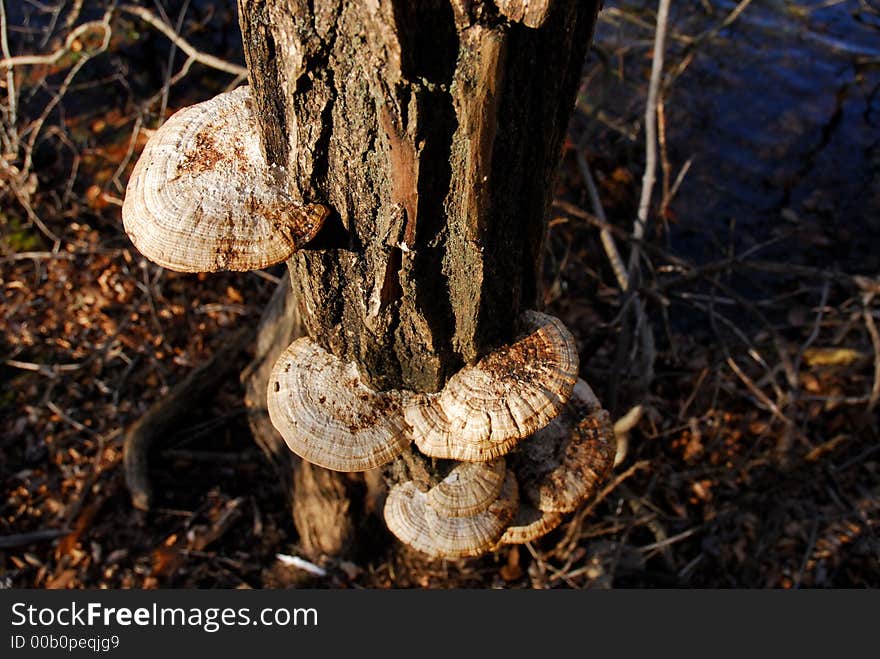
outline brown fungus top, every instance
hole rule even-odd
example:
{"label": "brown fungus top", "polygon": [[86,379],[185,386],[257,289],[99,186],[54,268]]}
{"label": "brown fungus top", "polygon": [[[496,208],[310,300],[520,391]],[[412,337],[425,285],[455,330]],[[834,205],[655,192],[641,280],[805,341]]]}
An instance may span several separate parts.
{"label": "brown fungus top", "polygon": [[419,449],[428,456],[468,461],[485,461],[506,454],[522,439],[545,425],[559,413],[570,395],[578,374],[578,357],[575,343],[571,334],[559,319],[539,312],[526,311],[521,319],[522,335],[512,344],[499,348],[474,364],[463,368],[450,379],[442,391],[415,398],[405,411],[407,422],[413,427],[413,436]]}
{"label": "brown fungus top", "polygon": [[252,107],[249,87],[243,86],[177,112],[150,137],[131,175],[122,209],[124,227],[136,248],[151,261],[173,270],[185,272],[244,271],[262,268],[283,261],[315,236],[329,213],[328,209],[318,204],[301,204],[293,200],[283,186],[284,173],[281,168],[267,165],[261,150],[257,124]]}
{"label": "brown fungus top", "polygon": [[354,363],[345,363],[305,336],[293,342],[276,362],[270,376],[267,395],[269,417],[292,451],[312,463],[335,471],[364,471],[389,463],[412,441],[401,409],[410,394],[395,390],[377,392],[363,382]]}
{"label": "brown fungus top", "polygon": [[519,445],[518,453],[512,459],[525,496],[537,509],[547,512],[571,512],[592,495],[608,476],[613,464],[615,449],[614,435],[608,412],[603,409],[587,383],[579,379],[570,400],[558,417]]}

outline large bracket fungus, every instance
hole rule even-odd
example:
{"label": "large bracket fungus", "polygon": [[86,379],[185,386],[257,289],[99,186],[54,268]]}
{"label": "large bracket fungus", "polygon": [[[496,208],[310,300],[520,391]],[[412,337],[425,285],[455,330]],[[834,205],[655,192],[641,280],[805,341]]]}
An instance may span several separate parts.
{"label": "large bracket fungus", "polygon": [[364,471],[391,462],[411,441],[411,436],[403,415],[403,405],[412,394],[395,390],[377,393],[363,382],[354,363],[346,364],[306,336],[293,342],[276,362],[269,380],[268,409],[271,421],[293,452],[313,463],[335,471]]}
{"label": "large bracket fungus", "polygon": [[[572,511],[593,496],[613,466],[615,442],[609,417],[586,382],[577,378],[578,360],[574,339],[558,318],[532,311],[523,314],[521,337],[455,374],[440,393],[416,398],[405,410],[418,449],[430,456],[461,460],[445,479],[424,492],[412,481],[393,487],[384,511],[389,529],[406,544],[428,555],[451,558],[478,554],[503,545],[529,542],[553,530],[562,520],[563,514]],[[439,500],[449,500],[453,491],[455,500],[481,501],[473,507],[435,504]],[[506,489],[519,480],[519,495],[507,497]],[[493,519],[478,510],[493,501],[484,511],[494,511]],[[497,487],[503,473],[504,489]]]}
{"label": "large bracket fungus", "polygon": [[441,392],[427,395],[407,407],[405,416],[413,429],[415,442],[423,453],[433,457],[469,461],[484,461],[506,454],[521,440],[545,425],[558,414],[569,398],[578,374],[578,356],[575,340],[559,319],[534,311],[526,311],[521,320],[523,331],[521,337],[508,346],[497,349],[473,365],[464,367],[450,379]]}
{"label": "large bracket fungus", "polygon": [[330,211],[320,204],[300,204],[289,196],[281,168],[267,163],[261,150],[257,122],[253,112],[249,86],[243,86],[178,111],[151,136],[135,166],[128,184],[122,210],[124,227],[132,242],[142,254],[155,263],[173,270],[185,272],[245,271],[259,269],[284,261],[316,235]]}
{"label": "large bracket fungus", "polygon": [[[512,472],[505,470],[503,460],[493,465],[480,465],[476,468],[466,464],[457,465],[445,479],[426,492],[422,492],[412,480],[393,486],[385,503],[384,516],[390,531],[406,544],[433,557],[455,558],[479,555],[493,549],[516,514],[519,499],[516,481]],[[484,496],[496,488],[495,496]],[[499,467],[503,478],[498,482]],[[438,489],[446,490],[438,495]]]}

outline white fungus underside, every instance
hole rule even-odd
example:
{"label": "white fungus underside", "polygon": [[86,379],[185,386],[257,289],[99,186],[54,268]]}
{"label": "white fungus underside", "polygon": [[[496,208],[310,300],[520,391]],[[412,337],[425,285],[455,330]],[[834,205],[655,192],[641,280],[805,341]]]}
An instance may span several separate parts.
{"label": "white fungus underside", "polygon": [[518,470],[524,494],[539,509],[546,512],[564,513],[573,511],[595,493],[611,466],[614,454],[614,434],[607,414],[587,383],[579,379],[565,408],[552,422],[521,443],[520,456],[522,467]]}
{"label": "white fungus underside", "polygon": [[510,375],[499,379],[497,375],[484,369],[485,359],[462,369],[451,378],[441,392],[420,397],[405,409],[406,420],[413,426],[413,435],[420,450],[429,456],[467,461],[484,461],[506,454],[522,439],[545,425],[556,416],[566,403],[577,378],[578,358],[573,337],[557,318],[531,311],[524,314],[527,335],[510,346],[509,352],[515,356],[538,354],[545,357],[537,362],[526,357],[511,366]]}
{"label": "white fungus underside", "polygon": [[293,235],[303,233],[299,225],[313,222],[314,206],[304,208],[293,202],[283,190],[274,184],[261,150],[256,120],[250,108],[250,90],[244,86],[176,113],[149,139],[129,181],[123,208],[124,226],[135,246],[152,261],[174,270],[192,272],[257,269],[285,260],[295,249]]}
{"label": "white fungus underside", "polygon": [[402,404],[410,394],[397,391],[377,392],[362,382],[354,363],[346,364],[305,336],[293,342],[277,361],[270,376],[268,391],[268,408],[270,419],[291,450],[310,462],[335,471],[363,471],[383,465],[395,458],[412,440],[402,414]]}

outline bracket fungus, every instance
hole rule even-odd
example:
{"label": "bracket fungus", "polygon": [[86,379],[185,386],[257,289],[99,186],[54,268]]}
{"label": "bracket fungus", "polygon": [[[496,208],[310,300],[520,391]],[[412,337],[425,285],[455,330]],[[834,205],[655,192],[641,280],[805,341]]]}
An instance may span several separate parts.
{"label": "bracket fungus", "polygon": [[131,241],[143,255],[159,265],[181,272],[244,271],[258,269],[284,261],[315,236],[330,211],[320,204],[302,204],[295,201],[287,191],[282,168],[267,164],[261,149],[257,121],[253,111],[249,86],[243,86],[175,113],[151,136],[135,166],[128,184],[122,210],[124,227]]}
{"label": "bracket fungus", "polygon": [[[585,381],[577,379],[569,398],[552,420],[525,439],[508,455],[486,462],[459,462],[442,481],[424,492],[412,480],[392,488],[385,506],[385,518],[389,529],[403,542],[420,551],[435,557],[454,558],[477,555],[506,544],[520,544],[537,539],[557,527],[566,513],[573,511],[592,496],[612,469],[615,446],[613,430],[609,416]],[[517,492],[507,492],[518,481]],[[485,513],[494,511],[491,518]]]}
{"label": "bracket fungus", "polygon": [[513,544],[523,544],[537,539],[556,528],[561,522],[564,516],[560,513],[541,511],[525,502],[521,501],[515,517],[502,536],[499,541],[498,545]]}
{"label": "bracket fungus", "polygon": [[[504,461],[500,460],[494,465],[469,466],[465,464],[456,465],[444,481],[424,493],[411,480],[394,486],[385,501],[384,516],[389,530],[405,544],[432,557],[456,558],[480,555],[495,547],[516,514],[519,501],[517,484],[514,475],[504,467]],[[495,484],[499,471],[504,475],[496,496],[487,497],[487,484]],[[445,485],[454,485],[438,496],[437,490]]]}
{"label": "bracket fungus", "polygon": [[276,361],[269,379],[268,394],[268,410],[271,421],[292,451],[312,463],[336,471],[363,471],[383,465],[395,458],[412,441],[403,414],[403,407],[411,393],[395,390],[377,392],[363,382],[354,363],[346,363],[322,348],[307,336],[294,341]]}
{"label": "bracket fungus", "polygon": [[428,394],[414,400],[405,410],[406,420],[411,425],[414,439],[420,450],[428,456],[466,461],[484,461],[506,454],[521,440],[545,425],[558,414],[568,400],[577,378],[579,361],[574,338],[559,319],[536,311],[526,311],[521,318],[523,333],[512,344],[499,348],[472,365],[466,366],[450,378],[444,388],[437,394]]}
{"label": "bracket fungus", "polygon": [[578,380],[570,400],[559,416],[520,445],[514,460],[514,468],[521,481],[522,490],[526,498],[540,511],[555,513],[571,512],[593,494],[598,486],[606,479],[613,465],[615,450],[614,432],[608,412],[604,410],[588,384],[582,380]]}
{"label": "bracket fungus", "polygon": [[429,507],[441,514],[456,516],[472,515],[487,509],[492,502],[499,497],[504,485],[506,474],[506,466],[503,459],[483,463],[460,463],[438,484],[429,490],[426,502]]}
{"label": "bracket fungus", "polygon": [[[383,511],[389,530],[406,544],[433,557],[455,558],[480,555],[504,543],[523,543],[542,536],[591,494],[610,469],[614,454],[610,422],[587,384],[578,380],[579,359],[574,338],[558,318],[529,310],[521,316],[519,337],[454,374],[439,393],[428,394],[399,390],[376,391],[365,383],[355,363],[345,363],[307,336],[292,342],[276,362],[270,375],[267,394],[269,418],[291,450],[309,462],[336,471],[364,471],[388,464],[414,443],[426,457],[459,460],[441,480],[425,490],[411,480],[392,486]],[[265,163],[249,90],[246,86],[177,112],[149,139],[129,181],[122,211],[126,232],[142,254],[159,265],[186,273],[259,269],[285,260],[316,235],[330,211],[322,205],[297,203],[288,192],[283,169]]]}

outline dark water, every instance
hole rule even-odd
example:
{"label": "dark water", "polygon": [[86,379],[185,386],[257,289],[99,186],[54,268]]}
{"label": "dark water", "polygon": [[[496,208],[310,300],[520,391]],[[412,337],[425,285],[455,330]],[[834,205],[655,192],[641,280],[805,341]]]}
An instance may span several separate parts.
{"label": "dark water", "polygon": [[[880,6],[852,0],[821,5],[816,3],[755,0],[734,24],[697,49],[693,63],[671,87],[666,104],[669,148],[674,171],[693,156],[692,166],[672,207],[678,221],[671,234],[672,247],[696,257],[719,258],[718,250],[731,241],[743,249],[775,237],[795,234],[764,253],[860,272],[876,272],[880,264],[880,30]],[[645,57],[653,34],[612,14],[599,24],[594,44],[607,54],[626,53],[608,60],[628,77],[628,87],[616,78],[613,92],[598,95],[625,121],[640,122],[650,60]],[[713,15],[702,4],[673,2],[672,29],[692,36],[720,22],[736,5],[728,0],[712,0]],[[656,4],[619,4],[615,6],[652,23]],[[680,61],[688,46],[671,37],[668,48],[667,70]]]}

